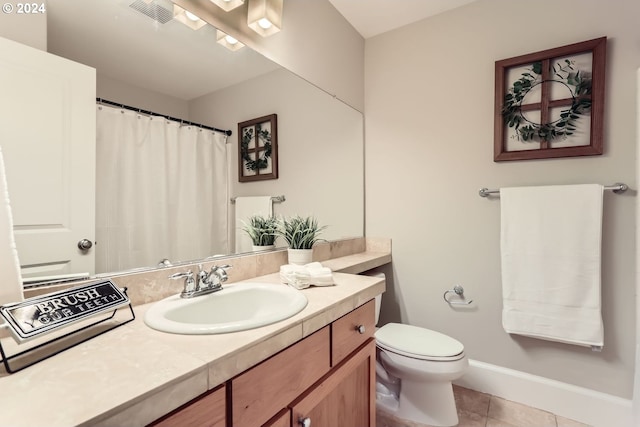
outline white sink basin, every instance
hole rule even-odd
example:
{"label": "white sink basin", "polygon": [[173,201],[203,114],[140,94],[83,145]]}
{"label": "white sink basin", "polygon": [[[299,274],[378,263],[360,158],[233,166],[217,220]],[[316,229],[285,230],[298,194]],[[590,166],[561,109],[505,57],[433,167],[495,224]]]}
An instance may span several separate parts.
{"label": "white sink basin", "polygon": [[253,282],[248,282],[224,286],[222,290],[211,294],[186,299],[176,295],[157,302],[151,306],[144,316],[144,322],[150,327],[160,331],[179,334],[217,334],[241,331],[268,325],[288,318],[303,310],[307,304],[307,299],[303,293],[287,285]]}

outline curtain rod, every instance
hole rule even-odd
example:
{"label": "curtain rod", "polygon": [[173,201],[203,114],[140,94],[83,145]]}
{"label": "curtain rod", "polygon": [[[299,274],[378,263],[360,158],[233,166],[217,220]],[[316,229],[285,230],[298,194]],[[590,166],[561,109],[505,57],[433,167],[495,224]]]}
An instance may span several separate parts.
{"label": "curtain rod", "polygon": [[228,136],[232,136],[232,131],[228,130],[220,129],[185,120],[162,114],[161,114],[146,110],[107,100],[100,98],[96,98],[96,101],[101,104],[104,104],[121,108],[137,112],[142,114],[151,115],[155,116],[162,117],[169,120],[178,122],[184,125],[189,125],[197,127],[204,129],[211,130],[219,132],[224,133]]}
{"label": "curtain rod", "polygon": [[[625,192],[628,188],[627,184],[621,183],[617,183],[613,185],[604,186],[604,190],[610,190],[617,194]],[[491,189],[483,188],[479,190],[479,195],[482,197],[487,197],[491,194],[499,194],[501,190],[497,189]]]}

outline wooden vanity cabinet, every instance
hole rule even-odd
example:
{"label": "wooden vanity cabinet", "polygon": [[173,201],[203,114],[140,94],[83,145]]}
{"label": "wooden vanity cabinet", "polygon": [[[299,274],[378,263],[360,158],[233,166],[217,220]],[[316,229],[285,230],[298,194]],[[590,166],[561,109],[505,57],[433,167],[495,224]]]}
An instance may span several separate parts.
{"label": "wooden vanity cabinet", "polygon": [[331,338],[331,369],[312,386],[298,394],[298,398],[286,405],[290,412],[271,420],[261,427],[280,427],[289,426],[294,427],[310,425],[314,427],[375,427],[375,367],[376,349],[373,334],[375,327],[375,309],[374,302],[370,301],[330,324]]}
{"label": "wooden vanity cabinet", "polygon": [[[374,340],[370,339],[368,343],[333,369],[329,375],[291,404],[291,415],[292,427],[311,425],[315,427],[375,427],[375,365],[376,349]],[[310,424],[305,424],[305,419]]]}
{"label": "wooden vanity cabinet", "polygon": [[231,380],[231,404],[232,412],[231,417],[233,426],[249,427],[258,427],[264,424],[296,398],[320,379],[330,370],[330,327],[327,326],[248,370]]}
{"label": "wooden vanity cabinet", "polygon": [[261,427],[291,427],[291,412],[288,408],[284,409],[275,416],[265,424]]}
{"label": "wooden vanity cabinet", "polygon": [[375,427],[375,367],[376,349],[373,335],[375,328],[375,306],[373,299],[330,324],[232,379],[222,386],[151,424],[155,427],[187,426],[244,427],[293,427],[304,426],[303,420],[308,419],[313,427]]}
{"label": "wooden vanity cabinet", "polygon": [[191,401],[174,411],[150,424],[149,427],[226,427],[226,389],[224,384],[215,389]]}
{"label": "wooden vanity cabinet", "polygon": [[331,324],[332,338],[332,366],[336,366],[339,363],[346,357],[374,336],[375,328],[375,302],[373,299],[338,319]]}

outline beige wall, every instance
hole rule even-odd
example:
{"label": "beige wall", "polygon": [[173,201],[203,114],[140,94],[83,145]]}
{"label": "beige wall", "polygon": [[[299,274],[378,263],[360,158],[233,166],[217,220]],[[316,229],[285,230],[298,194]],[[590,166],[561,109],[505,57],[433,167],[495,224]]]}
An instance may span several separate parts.
{"label": "beige wall", "polygon": [[192,11],[215,27],[225,31],[263,55],[347,103],[360,111],[363,111],[364,90],[362,77],[364,72],[364,39],[337,11],[328,0],[285,0],[284,5],[282,31],[264,39],[246,26],[247,4],[227,13],[207,0],[173,0],[177,4]]}
{"label": "beige wall", "polygon": [[[589,349],[506,334],[501,325],[501,288],[499,243],[500,201],[478,197],[479,188],[528,185],[625,182],[636,189],[635,101],[636,70],[640,65],[640,28],[637,24],[640,6],[636,0],[541,0],[533,3],[508,0],[480,0],[470,5],[367,40],[365,53],[366,235],[393,238],[393,276],[383,303],[383,321],[398,320],[439,330],[463,342],[470,358],[627,398],[633,394],[635,331],[635,190],[622,195],[605,194],[602,297],[606,344],[600,354]],[[608,36],[605,154],[597,157],[493,163],[494,61],[594,38]],[[443,292],[457,284],[464,285],[467,296],[476,302],[467,310],[454,310],[442,300]]]}
{"label": "beige wall", "polygon": [[[10,13],[7,13],[4,8],[0,13],[0,37],[4,37],[41,50],[47,51],[47,26],[46,13],[34,13],[28,14],[22,13],[18,13],[18,3],[31,5],[33,2],[20,2],[12,0],[2,2],[3,7],[10,7]],[[38,6],[43,2],[37,2]],[[26,11],[23,7],[22,12]]]}
{"label": "beige wall", "polygon": [[[213,116],[218,125],[233,130],[233,134],[229,139],[231,196],[285,195],[286,201],[273,206],[276,215],[314,215],[321,225],[328,225],[321,237],[328,239],[362,236],[364,231],[363,168],[363,118],[362,114],[286,70],[282,69],[251,80],[190,101],[190,118],[199,123]],[[278,115],[278,139],[279,179],[242,183],[238,181],[238,123],[274,113]],[[231,231],[235,232],[234,207],[230,206]]]}
{"label": "beige wall", "polygon": [[[187,101],[135,86],[104,76],[98,72],[97,79],[97,97],[110,101],[126,105],[185,120],[189,120],[189,106]],[[209,126],[216,127],[210,118],[207,122],[201,123]]]}

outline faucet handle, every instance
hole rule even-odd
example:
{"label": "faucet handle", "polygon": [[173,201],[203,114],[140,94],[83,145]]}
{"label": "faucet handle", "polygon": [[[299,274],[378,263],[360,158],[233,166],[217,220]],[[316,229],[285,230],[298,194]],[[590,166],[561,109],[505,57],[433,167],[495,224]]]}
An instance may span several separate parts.
{"label": "faucet handle", "polygon": [[233,267],[229,265],[216,266],[215,265],[211,267],[211,274],[215,275],[218,278],[219,282],[224,282],[228,280],[228,274],[226,270]]}
{"label": "faucet handle", "polygon": [[189,271],[175,273],[169,276],[169,279],[175,280],[183,278],[189,279],[193,279],[193,273],[191,270],[187,270]]}
{"label": "faucet handle", "polygon": [[174,280],[180,279],[184,278],[185,280],[184,284],[184,288],[181,295],[185,295],[191,293],[193,293],[196,289],[196,285],[193,272],[189,269],[188,271],[175,273],[169,276],[169,279]]}

